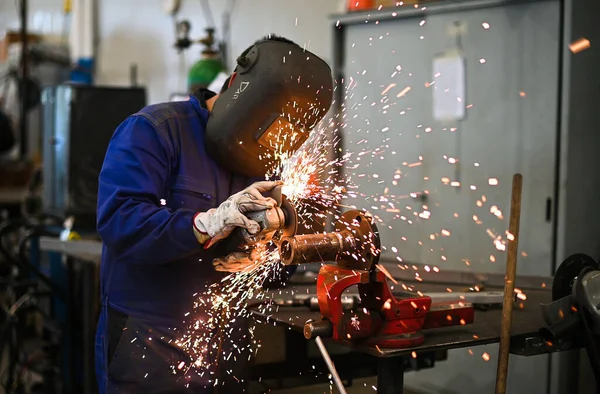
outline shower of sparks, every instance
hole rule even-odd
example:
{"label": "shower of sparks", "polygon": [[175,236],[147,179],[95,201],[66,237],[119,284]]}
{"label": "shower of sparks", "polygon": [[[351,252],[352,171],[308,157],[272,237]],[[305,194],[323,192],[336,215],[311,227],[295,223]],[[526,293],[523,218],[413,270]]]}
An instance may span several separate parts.
{"label": "shower of sparks", "polygon": [[255,251],[256,255],[253,265],[243,271],[229,274],[219,282],[211,285],[207,291],[198,295],[193,308],[198,311],[199,317],[191,322],[185,334],[175,342],[191,357],[191,362],[180,361],[172,367],[187,373],[197,373],[217,385],[216,368],[220,361],[229,360],[248,359],[251,355],[253,350],[260,346],[252,337],[254,327],[249,327],[250,338],[239,338],[239,334],[246,323],[249,316],[249,304],[264,299],[265,294],[262,288],[264,282],[270,278],[276,277],[282,268],[277,251],[269,250],[269,245],[260,244]]}
{"label": "shower of sparks", "polygon": [[[329,153],[336,150],[338,145],[338,140],[330,139],[329,126],[320,125],[309,137],[299,150],[290,155],[284,152],[279,155],[280,165],[272,171],[273,176],[277,176],[285,183],[282,189],[283,193],[295,207],[302,222],[307,222],[313,220],[324,221],[330,210],[340,204],[342,198],[352,197],[356,194],[351,191],[352,183],[349,179],[341,180],[342,169],[344,165],[352,155],[348,154],[340,158],[330,159]],[[315,212],[311,208],[320,208]]]}

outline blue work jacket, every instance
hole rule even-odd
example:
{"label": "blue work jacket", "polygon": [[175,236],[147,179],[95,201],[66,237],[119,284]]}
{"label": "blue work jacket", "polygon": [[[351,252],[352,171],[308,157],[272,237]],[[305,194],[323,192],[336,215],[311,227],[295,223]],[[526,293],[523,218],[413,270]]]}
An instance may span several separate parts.
{"label": "blue work jacket", "polygon": [[103,242],[101,269],[101,295],[103,305],[112,307],[134,317],[149,317],[159,320],[180,320],[193,306],[193,294],[203,291],[206,286],[221,277],[213,270],[212,259],[228,253],[219,246],[205,250],[198,242],[192,229],[194,214],[216,207],[231,195],[243,189],[251,180],[231,173],[215,163],[206,150],[204,139],[204,133],[209,113],[193,95],[189,101],[165,103],[150,106],[131,116],[120,125],[112,137],[99,178],[97,228]]}
{"label": "blue work jacket", "polygon": [[[99,320],[96,341],[96,366],[100,393],[175,392],[183,391],[182,379],[199,387],[209,383],[207,374],[201,378],[185,376],[171,382],[168,377],[173,375],[166,364],[175,365],[185,356],[174,346],[173,339],[186,328],[186,315],[192,311],[196,296],[222,277],[212,266],[213,259],[229,253],[224,242],[205,250],[198,242],[192,229],[194,214],[216,207],[231,195],[241,190],[254,180],[235,175],[217,165],[206,151],[204,133],[209,114],[197,97],[191,97],[189,101],[165,103],[147,107],[125,120],[116,130],[110,142],[99,178],[97,229],[103,241],[103,249],[100,272],[102,312]],[[115,310],[127,317],[114,352],[107,343],[109,314]]]}

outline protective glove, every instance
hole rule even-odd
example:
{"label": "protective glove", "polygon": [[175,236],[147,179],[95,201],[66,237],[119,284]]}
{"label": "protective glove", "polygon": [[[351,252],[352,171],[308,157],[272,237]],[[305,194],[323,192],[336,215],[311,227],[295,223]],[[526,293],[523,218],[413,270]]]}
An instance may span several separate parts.
{"label": "protective glove", "polygon": [[213,260],[213,265],[216,271],[232,273],[245,271],[249,271],[255,266],[259,263],[259,256],[256,255],[254,249],[248,253],[246,252],[235,252],[230,254],[223,258],[217,258]]}
{"label": "protective glove", "polygon": [[218,241],[227,237],[237,227],[245,228],[252,235],[256,234],[261,231],[258,223],[247,218],[244,214],[250,212],[254,212],[269,209],[277,205],[274,199],[268,197],[264,197],[261,193],[268,192],[277,186],[283,183],[279,181],[274,182],[266,181],[255,183],[243,190],[231,196],[218,207],[196,214],[193,221],[194,227],[194,232],[199,242],[205,245],[205,250]]}

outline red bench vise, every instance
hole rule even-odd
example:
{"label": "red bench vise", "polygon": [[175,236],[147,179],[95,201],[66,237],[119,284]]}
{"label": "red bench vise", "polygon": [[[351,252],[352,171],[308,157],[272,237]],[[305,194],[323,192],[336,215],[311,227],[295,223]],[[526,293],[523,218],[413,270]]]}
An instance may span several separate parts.
{"label": "red bench vise", "polygon": [[[323,265],[319,272],[317,283],[317,296],[322,317],[320,321],[307,322],[304,328],[305,337],[310,339],[318,336],[370,346],[377,346],[381,348],[400,348],[416,346],[422,344],[426,338],[420,331],[426,329],[471,324],[474,317],[474,309],[471,304],[455,302],[432,303],[431,298],[426,296],[420,297],[396,298],[387,283],[385,274],[377,269],[381,247],[377,228],[372,219],[360,211],[352,210],[343,214],[335,226],[335,231],[330,233],[298,235],[284,238],[278,243],[281,260],[286,265],[334,261],[337,265]],[[353,311],[344,311],[342,303],[343,293],[350,287],[355,285],[359,288],[360,302]]]}

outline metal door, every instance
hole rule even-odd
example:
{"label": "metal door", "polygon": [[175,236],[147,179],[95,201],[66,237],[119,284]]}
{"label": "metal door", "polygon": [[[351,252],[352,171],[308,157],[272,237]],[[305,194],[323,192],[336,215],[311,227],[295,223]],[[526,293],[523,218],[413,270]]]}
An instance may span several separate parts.
{"label": "metal door", "polygon": [[[344,70],[346,94],[345,109],[344,148],[354,154],[353,168],[347,171],[356,187],[355,205],[369,210],[381,220],[380,229],[384,246],[383,260],[392,261],[398,256],[407,261],[430,264],[445,269],[500,273],[504,271],[505,254],[512,174],[519,172],[525,176],[521,226],[519,274],[550,275],[552,250],[552,211],[555,176],[555,148],[557,131],[558,51],[558,4],[553,1],[527,4],[401,19],[346,27]],[[466,119],[459,121],[443,123],[433,119],[433,90],[436,86],[431,64],[435,56],[457,50],[456,25],[461,31],[460,48],[466,64]],[[411,196],[420,197],[425,191],[426,201]],[[391,252],[391,245],[399,252]]]}

